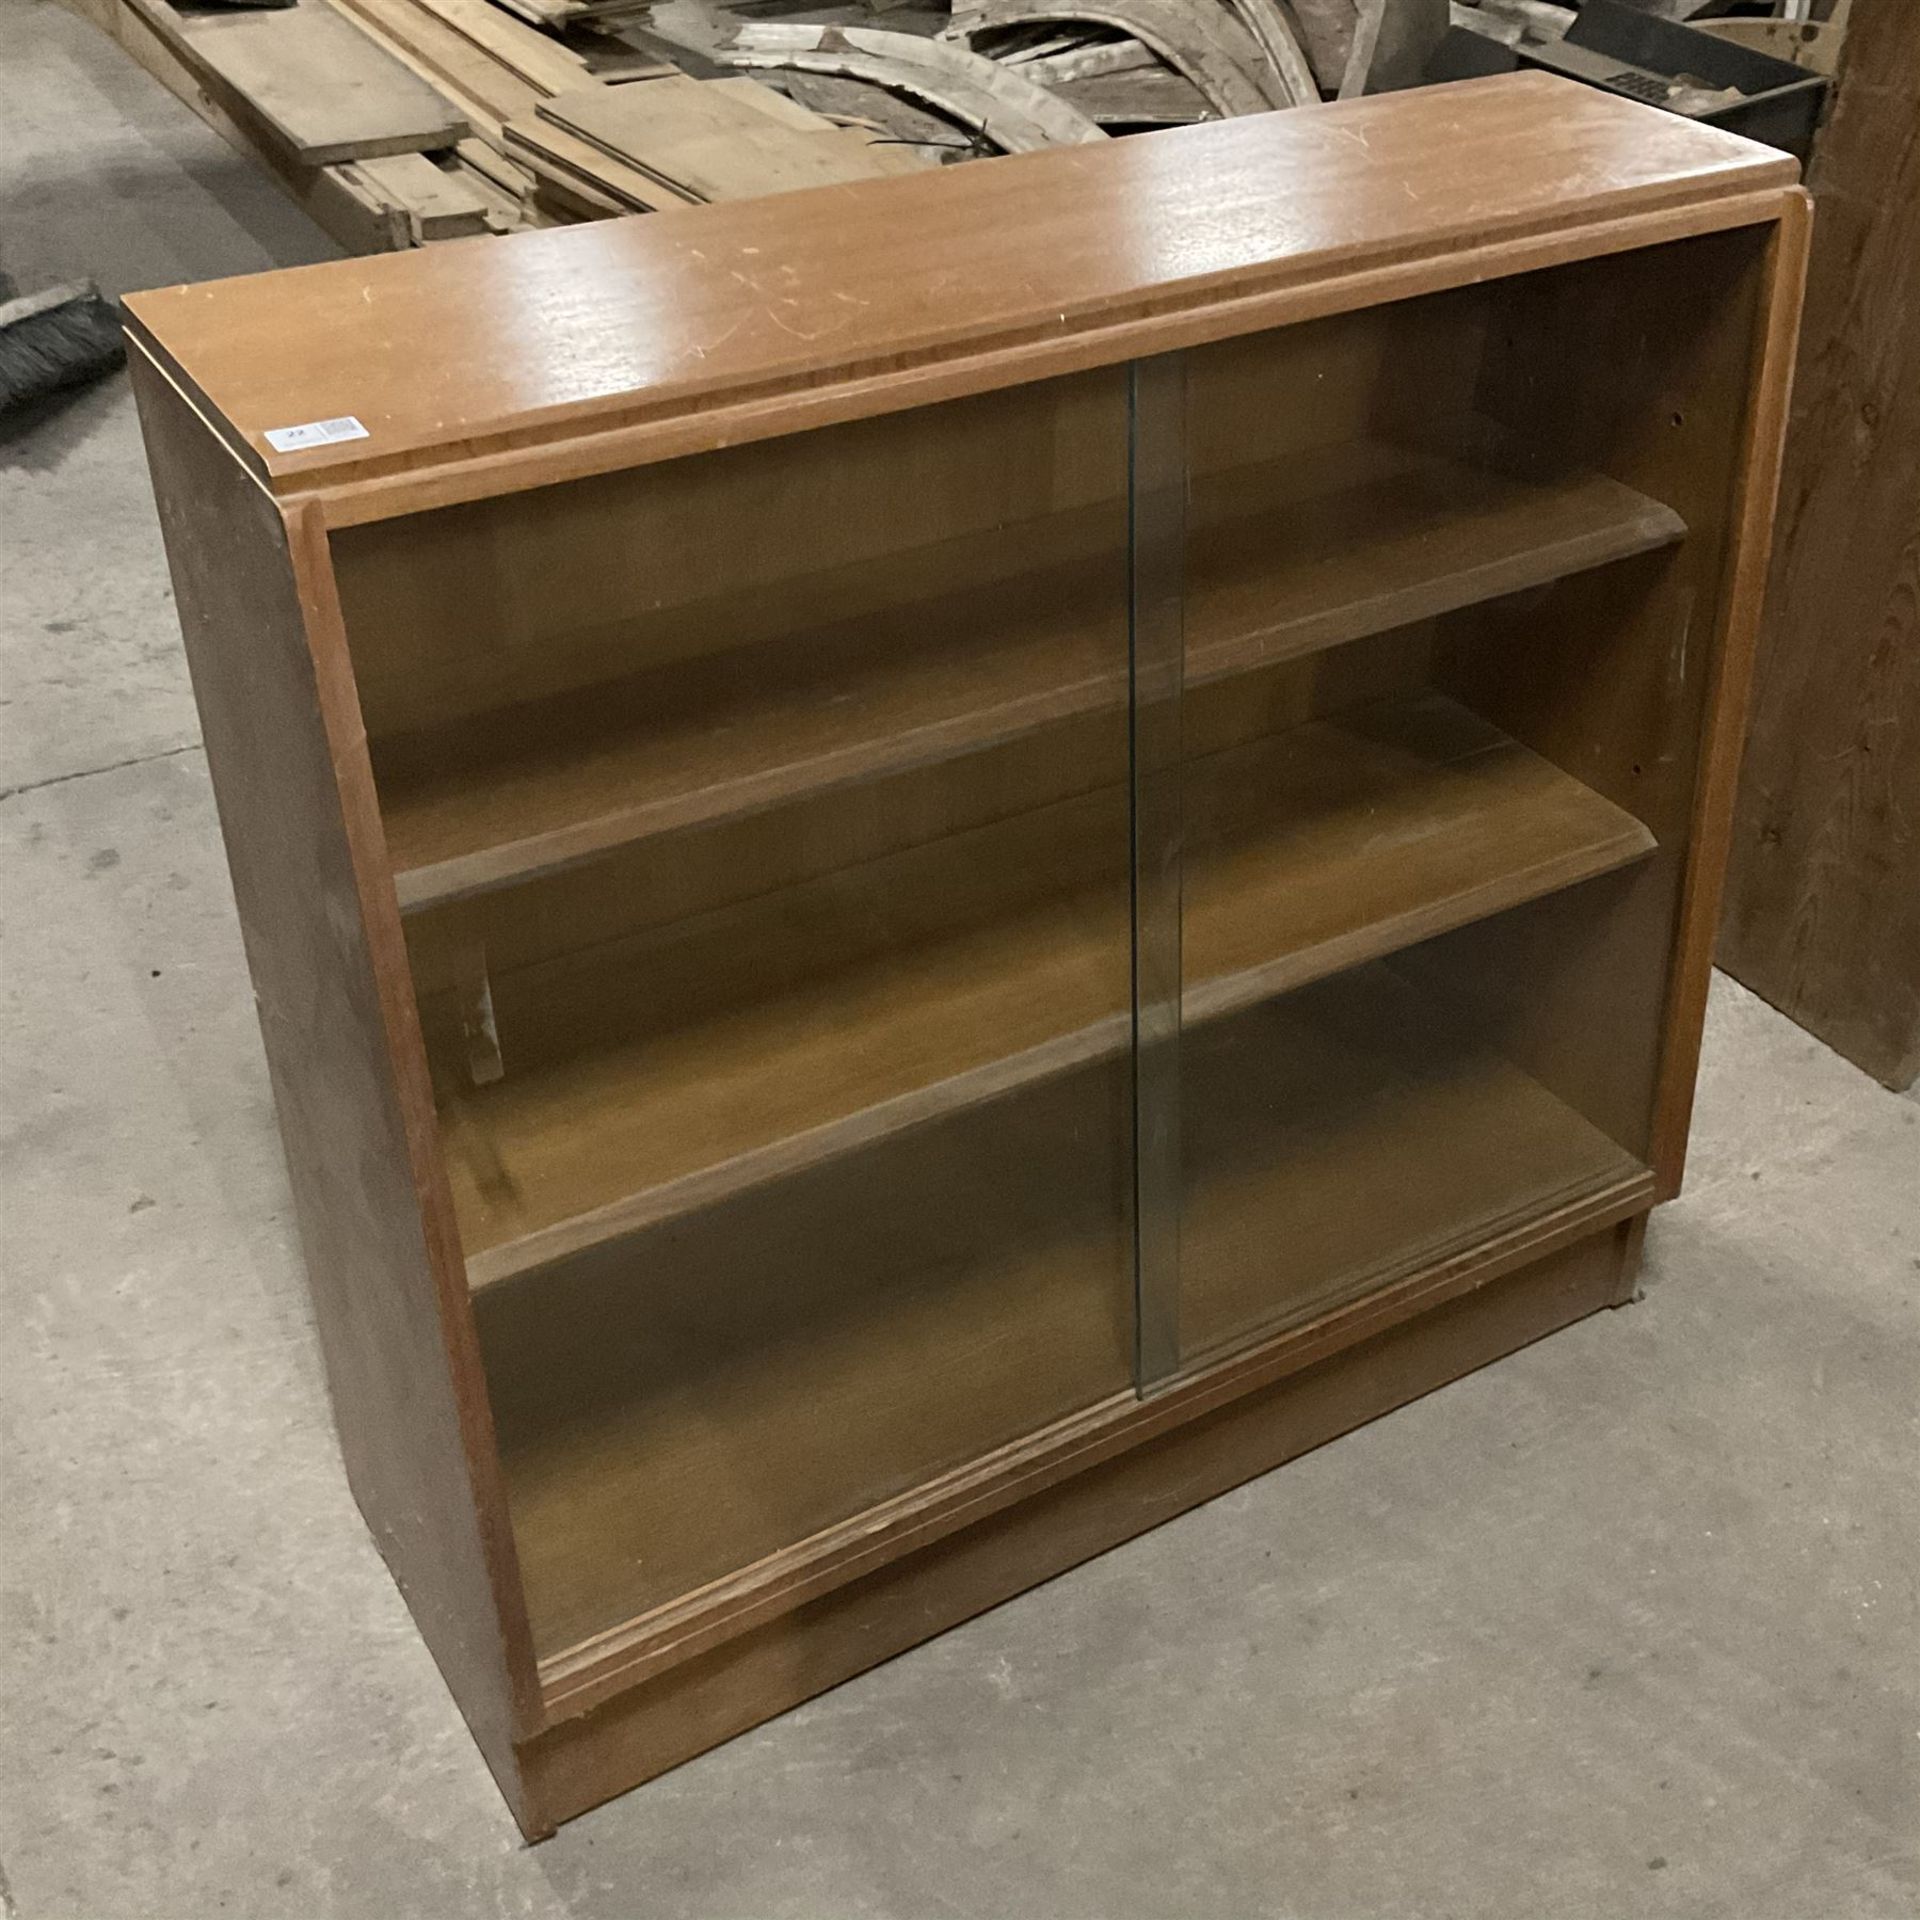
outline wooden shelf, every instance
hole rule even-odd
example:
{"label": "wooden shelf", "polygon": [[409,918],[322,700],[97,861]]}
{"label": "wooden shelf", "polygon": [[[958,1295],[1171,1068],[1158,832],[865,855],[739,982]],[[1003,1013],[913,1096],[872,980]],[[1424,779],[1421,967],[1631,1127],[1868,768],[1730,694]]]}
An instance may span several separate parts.
{"label": "wooden shelf", "polygon": [[[506,1078],[484,1089],[444,1093],[452,1184],[474,1286],[483,1286],[1123,1051],[1130,1037],[1126,794],[1108,789],[611,948],[594,949],[497,996]],[[1386,700],[1192,763],[1186,789],[1185,1020],[1196,1025],[1646,856],[1654,841],[1640,823],[1449,699],[1428,693]]]}
{"label": "wooden shelf", "polygon": [[[543,1658],[1131,1385],[1131,1275],[1120,1220],[1126,1132],[1124,1067],[1111,1059],[774,1186],[743,1193],[706,1215],[656,1227],[477,1300],[523,1573]],[[1190,1352],[1308,1321],[1520,1223],[1611,1188],[1645,1187],[1645,1169],[1560,1101],[1468,1035],[1452,1012],[1375,964],[1221,1023],[1192,1052],[1184,1081],[1183,1330]]]}
{"label": "wooden shelf", "polygon": [[[657,666],[612,687],[598,687],[376,747],[387,835],[401,906],[411,910],[550,871],[637,839],[997,745],[1076,715],[1123,708],[1128,693],[1124,556],[1115,551],[750,647]],[[1669,508],[1597,474],[1526,480],[1485,465],[1364,441],[1195,481],[1188,572],[1187,680],[1195,686],[1528,588],[1681,539],[1685,527]],[[1019,551],[1086,553],[1088,513],[1052,541],[1031,527],[1020,530]]]}

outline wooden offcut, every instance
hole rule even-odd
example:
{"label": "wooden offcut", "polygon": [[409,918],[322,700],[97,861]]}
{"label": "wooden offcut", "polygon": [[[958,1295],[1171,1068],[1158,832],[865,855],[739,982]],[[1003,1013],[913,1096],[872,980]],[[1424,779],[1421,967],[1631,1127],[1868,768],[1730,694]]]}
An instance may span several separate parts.
{"label": "wooden offcut", "polygon": [[349,167],[352,179],[383,204],[398,209],[407,223],[412,244],[478,235],[489,231],[489,202],[457,172],[447,171],[420,154],[404,154],[390,157],[362,159]]}
{"label": "wooden offcut", "polygon": [[438,92],[367,39],[321,0],[305,0],[293,8],[178,17],[190,57],[241,96],[301,164],[315,166],[355,159],[450,148],[468,131],[467,122]]}

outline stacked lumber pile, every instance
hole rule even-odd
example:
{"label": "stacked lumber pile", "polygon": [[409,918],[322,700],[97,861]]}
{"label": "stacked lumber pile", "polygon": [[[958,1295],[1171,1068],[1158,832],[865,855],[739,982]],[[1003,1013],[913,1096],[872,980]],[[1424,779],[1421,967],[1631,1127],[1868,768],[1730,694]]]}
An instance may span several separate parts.
{"label": "stacked lumber pile", "polygon": [[199,11],[165,0],[70,0],[231,140],[269,166],[314,218],[351,252],[385,251],[448,239],[885,175],[928,163],[872,126],[845,125],[723,66],[702,80],[621,40],[601,37],[587,52],[561,35],[592,27],[602,36],[645,7],[628,0],[298,0],[291,5]]}
{"label": "stacked lumber pile", "polygon": [[352,252],[385,251],[437,240],[508,231],[524,222],[519,199],[466,166],[471,124],[459,105],[410,66],[389,56],[324,0],[300,0],[265,11],[236,8],[196,11],[161,0],[69,0],[235,145],[264,163],[321,225]]}
{"label": "stacked lumber pile", "polygon": [[786,0],[258,0],[180,0],[67,0],[110,32],[232,140],[258,155],[343,246],[363,252],[847,182],[994,153],[1017,153],[1412,83],[1451,21],[1507,38],[1555,30],[1565,11],[1540,0],[1080,0],[865,0],[865,6]]}

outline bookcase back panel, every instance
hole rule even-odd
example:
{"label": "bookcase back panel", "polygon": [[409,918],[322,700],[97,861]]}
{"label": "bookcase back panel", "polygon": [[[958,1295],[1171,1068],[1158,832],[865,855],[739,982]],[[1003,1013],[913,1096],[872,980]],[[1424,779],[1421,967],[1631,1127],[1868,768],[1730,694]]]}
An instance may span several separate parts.
{"label": "bookcase back panel", "polygon": [[426,731],[436,758],[449,751],[442,731],[465,720],[712,653],[737,649],[983,586],[1044,561],[1062,563],[1107,553],[1125,530],[1125,372],[1112,369],[762,442],[349,530],[336,536],[337,567],[364,715],[375,743]]}

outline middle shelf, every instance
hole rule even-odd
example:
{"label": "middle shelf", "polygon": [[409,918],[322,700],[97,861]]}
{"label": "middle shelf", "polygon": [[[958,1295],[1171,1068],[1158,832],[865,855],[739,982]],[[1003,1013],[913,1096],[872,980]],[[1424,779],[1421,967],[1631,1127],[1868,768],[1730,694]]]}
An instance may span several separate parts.
{"label": "middle shelf", "polygon": [[[495,983],[505,1075],[493,1086],[442,1091],[452,1184],[473,1286],[481,1287],[1125,1049],[1131,1036],[1127,792],[1106,788],[554,962]],[[1184,776],[1183,1019],[1196,1025],[1645,857],[1655,840],[1639,821],[1446,696],[1424,691],[1379,701],[1192,761]]]}

